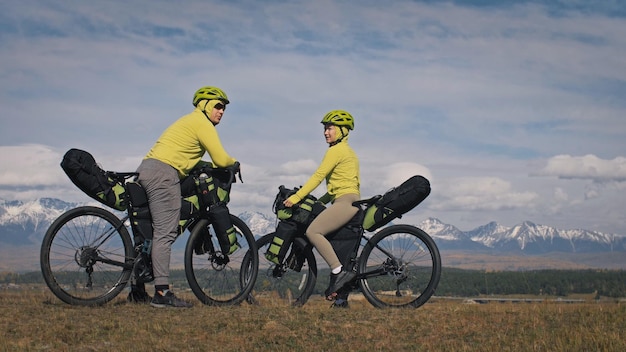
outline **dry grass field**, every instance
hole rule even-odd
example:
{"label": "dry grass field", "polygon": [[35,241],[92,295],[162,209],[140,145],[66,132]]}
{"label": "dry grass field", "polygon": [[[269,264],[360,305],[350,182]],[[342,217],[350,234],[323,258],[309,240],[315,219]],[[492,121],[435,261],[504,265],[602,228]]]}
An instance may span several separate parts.
{"label": "dry grass field", "polygon": [[158,309],[145,305],[127,304],[122,296],[103,307],[74,307],[61,302],[44,288],[0,291],[0,351],[299,351],[569,351],[626,351],[626,303],[610,299],[601,303],[588,300],[582,303],[561,303],[553,302],[468,304],[462,300],[447,300],[435,298],[421,308],[384,310],[374,308],[362,300],[350,300],[350,309],[330,309],[328,302],[314,296],[303,308],[243,305],[232,307],[212,307],[200,305],[191,293],[183,292],[179,295],[197,304],[191,309]]}

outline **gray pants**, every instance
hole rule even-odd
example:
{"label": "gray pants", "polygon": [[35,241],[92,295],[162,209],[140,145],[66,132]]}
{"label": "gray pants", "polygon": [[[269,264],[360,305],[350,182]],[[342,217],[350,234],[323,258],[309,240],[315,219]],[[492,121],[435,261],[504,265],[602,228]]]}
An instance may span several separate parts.
{"label": "gray pants", "polygon": [[171,247],[178,235],[178,225],[180,216],[181,200],[181,194],[180,181],[177,170],[171,166],[155,159],[144,159],[137,170],[139,174],[138,181],[146,191],[149,203],[153,227],[152,262],[155,281],[154,285],[169,285]]}
{"label": "gray pants", "polygon": [[332,205],[327,208],[318,215],[309,226],[306,231],[306,236],[315,247],[332,270],[342,265],[336,254],[331,244],[325,236],[340,228],[349,222],[358,212],[358,208],[353,206],[352,203],[359,200],[359,196],[355,194],[347,194],[335,199]]}

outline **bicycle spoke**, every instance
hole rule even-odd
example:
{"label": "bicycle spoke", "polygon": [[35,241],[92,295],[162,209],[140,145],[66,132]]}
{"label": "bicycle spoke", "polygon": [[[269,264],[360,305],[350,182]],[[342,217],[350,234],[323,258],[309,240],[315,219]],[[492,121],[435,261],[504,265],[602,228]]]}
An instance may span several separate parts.
{"label": "bicycle spoke", "polygon": [[424,303],[432,294],[438,282],[441,268],[439,254],[431,238],[420,230],[414,227],[406,225],[396,225],[381,231],[372,239],[362,255],[360,269],[361,284],[367,298],[375,305],[380,307],[389,306],[418,306]]}
{"label": "bicycle spoke", "polygon": [[51,225],[42,243],[41,262],[44,279],[54,294],[66,303],[82,305],[94,305],[106,303],[115,297],[124,287],[130,276],[130,268],[129,264],[134,250],[128,232],[119,219],[104,209],[92,207],[79,207],[65,213]]}
{"label": "bicycle spoke", "polygon": [[[203,303],[209,305],[228,305],[237,304],[245,300],[256,279],[258,267],[258,258],[251,257],[250,252],[256,252],[256,245],[252,233],[242,220],[236,217],[230,216],[235,228],[239,247],[235,252],[226,257],[219,250],[220,246],[212,228],[207,220],[201,220],[190,236],[185,249],[185,270],[190,287],[198,299]],[[197,244],[207,240],[207,235],[212,244],[203,247]],[[204,247],[207,252],[201,253],[196,250]],[[209,232],[201,231],[203,227],[209,228]]]}
{"label": "bicycle spoke", "polygon": [[293,242],[292,246],[297,246],[297,253],[299,253],[300,258],[291,265],[287,265],[291,254],[287,253],[286,258],[282,264],[277,264],[265,258],[265,253],[273,237],[273,233],[259,238],[257,241],[259,262],[259,273],[253,290],[250,296],[250,300],[257,304],[263,305],[290,306],[300,306],[306,303],[314,288],[316,280],[317,272],[316,262],[312,252],[304,249],[300,243]]}

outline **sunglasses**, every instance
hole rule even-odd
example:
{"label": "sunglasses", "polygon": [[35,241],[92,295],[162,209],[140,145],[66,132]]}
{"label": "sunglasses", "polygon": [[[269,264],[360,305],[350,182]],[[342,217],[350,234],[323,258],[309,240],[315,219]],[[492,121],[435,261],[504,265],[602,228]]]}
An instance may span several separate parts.
{"label": "sunglasses", "polygon": [[225,104],[221,103],[217,103],[214,107],[214,109],[221,110],[225,110],[226,106]]}

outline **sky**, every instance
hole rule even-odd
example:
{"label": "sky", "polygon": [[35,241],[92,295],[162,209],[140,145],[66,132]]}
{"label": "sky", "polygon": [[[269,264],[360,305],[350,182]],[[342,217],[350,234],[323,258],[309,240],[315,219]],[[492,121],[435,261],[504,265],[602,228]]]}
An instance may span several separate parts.
{"label": "sky", "polygon": [[[245,0],[223,1],[77,1],[29,0],[0,3],[0,199],[28,201],[44,197],[80,202],[91,200],[71,183],[58,164],[69,148],[87,149],[105,170],[134,171],[163,130],[176,119],[192,111],[192,95],[200,86],[220,86],[232,100],[217,131],[226,150],[242,164],[243,183],[234,184],[229,205],[231,212],[258,211],[268,215],[279,185],[300,186],[312,175],[327,149],[320,120],[329,110],[345,109],[355,117],[355,130],[350,133],[349,143],[360,157],[362,198],[381,194],[417,173],[431,180],[432,194],[421,204],[398,221],[415,224],[431,216],[466,231],[493,221],[509,227],[527,221],[564,229],[584,229],[626,235],[626,3],[619,1],[468,1],[357,1]],[[323,183],[313,194],[318,196],[326,192]]]}

